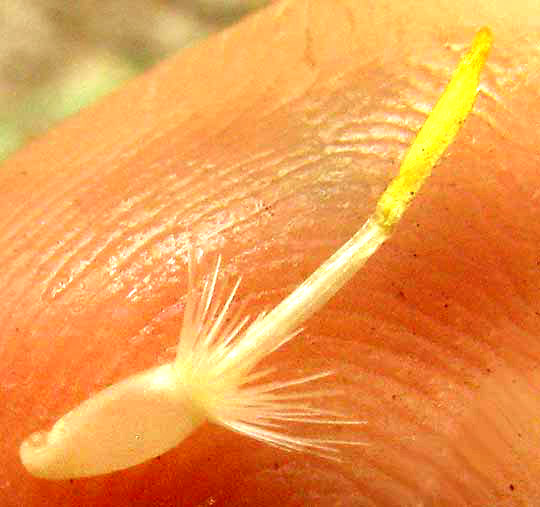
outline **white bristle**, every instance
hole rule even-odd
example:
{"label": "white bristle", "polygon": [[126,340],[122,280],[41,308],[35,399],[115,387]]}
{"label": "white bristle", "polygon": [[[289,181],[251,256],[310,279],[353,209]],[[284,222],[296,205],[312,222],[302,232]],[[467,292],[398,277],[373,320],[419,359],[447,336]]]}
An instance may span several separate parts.
{"label": "white bristle", "polygon": [[[257,354],[257,361],[249,361],[253,353],[247,340],[252,340],[249,330],[263,322],[267,312],[260,313],[248,327],[249,317],[239,312],[231,312],[231,307],[239,286],[239,279],[226,294],[226,282],[219,283],[218,274],[221,264],[221,257],[217,259],[214,267],[204,284],[201,297],[197,296],[194,271],[197,267],[192,254],[188,299],[175,366],[179,379],[193,394],[194,403],[200,406],[210,421],[257,439],[288,450],[304,450],[324,454],[338,454],[333,445],[337,442],[330,439],[319,440],[287,435],[286,431],[277,431],[288,422],[327,424],[359,424],[333,412],[313,407],[307,401],[336,393],[329,390],[306,391],[302,393],[282,393],[289,388],[310,383],[331,375],[331,372],[322,372],[307,376],[279,382],[255,383],[270,374],[271,370],[257,371],[258,362],[297,335],[300,331],[294,331],[282,337],[276,335],[263,347],[265,354]],[[249,368],[237,368],[238,362],[249,364]],[[253,342],[257,347],[262,345],[258,342]]]}

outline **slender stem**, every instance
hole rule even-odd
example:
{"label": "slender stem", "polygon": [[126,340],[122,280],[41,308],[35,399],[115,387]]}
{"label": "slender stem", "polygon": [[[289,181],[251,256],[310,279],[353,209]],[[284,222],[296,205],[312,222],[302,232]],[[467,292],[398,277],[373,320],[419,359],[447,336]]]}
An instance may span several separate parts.
{"label": "slender stem", "polygon": [[245,371],[249,369],[287,336],[318,310],[364,265],[367,260],[391,234],[394,228],[437,162],[454,139],[472,108],[477,95],[480,75],[491,45],[491,33],[487,27],[478,31],[468,52],[461,60],[444,92],[426,120],[404,158],[399,172],[379,199],[374,213],[369,217],[360,230],[275,308],[264,317],[250,327],[231,355],[231,363]]}

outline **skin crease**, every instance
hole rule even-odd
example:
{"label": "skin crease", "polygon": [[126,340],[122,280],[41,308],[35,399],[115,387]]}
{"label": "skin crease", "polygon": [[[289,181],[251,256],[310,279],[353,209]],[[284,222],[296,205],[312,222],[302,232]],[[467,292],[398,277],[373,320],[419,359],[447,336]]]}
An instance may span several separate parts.
{"label": "skin crease", "polygon": [[[3,505],[287,505],[449,505],[540,505],[540,367],[540,261],[539,98],[537,90],[539,67],[537,12],[526,2],[372,2],[368,1],[281,2],[168,61],[92,109],[64,124],[5,163],[0,176],[0,285],[2,292],[0,355],[1,454],[0,493]],[[307,323],[304,333],[270,359],[284,377],[331,368],[339,372],[323,385],[340,388],[344,394],[327,405],[369,422],[352,435],[370,445],[345,450],[343,464],[277,450],[216,427],[206,426],[180,447],[147,464],[97,479],[55,482],[41,481],[27,474],[18,460],[17,446],[30,432],[48,428],[57,418],[100,388],[171,357],[165,350],[174,345],[182,316],[186,279],[186,244],[195,239],[224,256],[226,273],[244,276],[238,301],[248,298],[250,314],[277,302],[358,229],[367,216],[477,28],[490,25],[496,38],[474,112],[389,241],[330,303]],[[345,428],[324,428],[314,434],[351,437]]]}

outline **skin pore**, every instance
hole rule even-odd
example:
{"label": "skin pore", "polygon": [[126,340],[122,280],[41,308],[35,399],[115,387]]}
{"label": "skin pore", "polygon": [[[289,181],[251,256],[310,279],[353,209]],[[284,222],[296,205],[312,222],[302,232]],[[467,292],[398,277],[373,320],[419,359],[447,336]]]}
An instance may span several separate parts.
{"label": "skin pore", "polygon": [[[228,32],[178,56],[25,150],[2,168],[0,209],[3,304],[0,319],[4,332],[0,345],[3,442],[0,493],[5,505],[123,505],[181,501],[188,505],[329,505],[333,504],[402,505],[423,502],[429,505],[534,504],[539,501],[539,355],[539,176],[536,149],[538,55],[533,48],[538,33],[533,12],[521,11],[519,3],[482,6],[435,3],[289,2],[276,5]],[[474,114],[401,223],[394,237],[274,361],[300,373],[332,368],[339,372],[333,383],[345,392],[337,408],[369,423],[360,429],[368,447],[350,450],[350,460],[340,465],[273,449],[209,426],[157,461],[106,478],[51,484],[24,475],[16,451],[23,436],[48,424],[96,390],[155,363],[175,341],[184,308],[175,302],[185,293],[185,252],[178,248],[194,237],[223,254],[230,274],[244,277],[239,299],[250,297],[250,314],[277,302],[355,231],[371,209],[477,27],[489,24],[497,37]]]}

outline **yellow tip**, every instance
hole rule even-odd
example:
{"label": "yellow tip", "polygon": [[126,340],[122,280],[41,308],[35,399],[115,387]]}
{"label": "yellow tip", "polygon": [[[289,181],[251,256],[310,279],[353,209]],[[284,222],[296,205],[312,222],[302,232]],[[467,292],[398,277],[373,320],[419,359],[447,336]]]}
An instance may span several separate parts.
{"label": "yellow tip", "polygon": [[472,109],[477,94],[480,74],[491,46],[492,38],[490,29],[485,27],[478,31],[467,54],[463,56],[448,85],[407,152],[398,173],[378,201],[375,215],[377,223],[385,229],[391,229],[399,220],[416,193],[430,174],[432,169],[456,136],[466,118]]}

